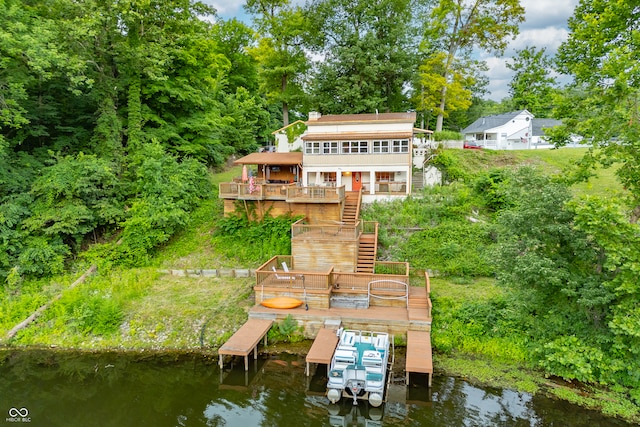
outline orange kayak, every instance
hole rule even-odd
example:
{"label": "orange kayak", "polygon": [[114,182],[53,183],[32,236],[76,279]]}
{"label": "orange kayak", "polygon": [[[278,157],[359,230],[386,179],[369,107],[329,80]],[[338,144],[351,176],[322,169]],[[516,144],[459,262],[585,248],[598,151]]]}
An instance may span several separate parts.
{"label": "orange kayak", "polygon": [[285,309],[296,308],[304,303],[300,300],[295,298],[287,297],[275,297],[262,301],[262,305],[269,308]]}

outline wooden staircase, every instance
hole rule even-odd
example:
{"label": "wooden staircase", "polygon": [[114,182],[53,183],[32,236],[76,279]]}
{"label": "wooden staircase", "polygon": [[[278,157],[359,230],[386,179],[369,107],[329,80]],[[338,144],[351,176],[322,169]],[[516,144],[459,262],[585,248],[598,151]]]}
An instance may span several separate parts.
{"label": "wooden staircase", "polygon": [[357,219],[359,208],[359,192],[347,192],[345,195],[345,202],[344,209],[342,215],[342,222],[349,225],[355,225],[358,218]]}
{"label": "wooden staircase", "polygon": [[373,273],[376,256],[376,250],[377,252],[376,243],[377,243],[375,234],[362,234],[359,239],[358,260],[356,268],[356,272]]}
{"label": "wooden staircase", "polygon": [[426,288],[420,287],[415,287],[413,286],[409,288],[408,305],[409,309],[421,309],[425,310],[429,307],[428,303],[427,292]]}

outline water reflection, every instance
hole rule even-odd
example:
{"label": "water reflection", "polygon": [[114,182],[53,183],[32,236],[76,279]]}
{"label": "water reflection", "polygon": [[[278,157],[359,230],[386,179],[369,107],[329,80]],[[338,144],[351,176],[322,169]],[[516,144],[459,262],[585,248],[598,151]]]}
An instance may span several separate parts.
{"label": "water reflection", "polygon": [[[40,351],[0,351],[0,425],[65,426],[342,426],[617,426],[627,425],[566,403],[510,391],[475,387],[461,380],[436,376],[431,390],[425,387],[426,381],[414,380],[408,389],[398,381],[393,381],[387,394],[387,401],[381,408],[370,408],[364,401],[355,406],[347,398],[332,406],[325,397],[326,370],[320,369],[311,377],[304,376],[304,358],[297,356],[264,357],[250,361],[250,369],[246,373],[241,359],[219,371],[215,358],[201,355],[155,354],[83,354]],[[27,408],[30,420],[28,424],[9,421],[10,408]]]}

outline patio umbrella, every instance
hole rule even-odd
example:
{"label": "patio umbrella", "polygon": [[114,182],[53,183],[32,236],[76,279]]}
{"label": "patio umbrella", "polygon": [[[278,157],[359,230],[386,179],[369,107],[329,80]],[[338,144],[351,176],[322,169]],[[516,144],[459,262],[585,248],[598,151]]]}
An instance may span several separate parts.
{"label": "patio umbrella", "polygon": [[242,181],[245,182],[248,180],[248,173],[246,165],[243,165],[242,172]]}
{"label": "patio umbrella", "polygon": [[317,186],[321,186],[322,182],[322,179],[321,172],[316,172],[316,176],[315,185]]}

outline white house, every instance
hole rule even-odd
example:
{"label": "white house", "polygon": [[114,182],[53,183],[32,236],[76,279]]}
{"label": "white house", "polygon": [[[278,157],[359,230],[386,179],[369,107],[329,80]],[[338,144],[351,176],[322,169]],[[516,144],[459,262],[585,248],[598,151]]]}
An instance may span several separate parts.
{"label": "white house", "polygon": [[302,186],[344,186],[346,191],[362,191],[363,202],[370,202],[375,200],[405,197],[411,192],[412,164],[412,153],[416,112],[336,115],[322,115],[317,112],[311,112],[306,123],[307,130],[301,137],[303,141],[303,167]]}
{"label": "white house", "polygon": [[534,116],[526,110],[519,111],[479,118],[473,123],[462,131],[465,141],[474,141],[484,148],[506,150],[526,149],[532,148],[533,122]]}

